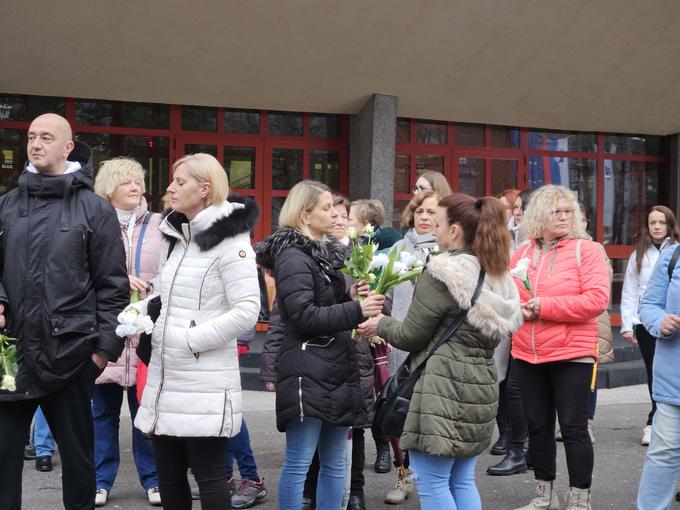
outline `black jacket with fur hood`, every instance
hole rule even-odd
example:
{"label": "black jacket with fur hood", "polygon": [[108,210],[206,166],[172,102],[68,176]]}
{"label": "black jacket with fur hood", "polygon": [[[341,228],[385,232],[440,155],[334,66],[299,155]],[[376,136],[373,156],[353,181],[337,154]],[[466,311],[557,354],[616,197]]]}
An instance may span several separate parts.
{"label": "black jacket with fur hood", "polygon": [[257,260],[261,266],[273,270],[276,284],[277,302],[284,330],[282,344],[278,353],[276,373],[276,398],[277,428],[283,432],[292,420],[301,420],[307,415],[335,425],[360,425],[366,423],[366,415],[360,383],[360,370],[350,331],[363,320],[360,304],[351,300],[346,290],[344,277],[338,270],[344,263],[345,248],[337,242],[323,243],[312,239],[292,229],[283,228],[256,246]]}

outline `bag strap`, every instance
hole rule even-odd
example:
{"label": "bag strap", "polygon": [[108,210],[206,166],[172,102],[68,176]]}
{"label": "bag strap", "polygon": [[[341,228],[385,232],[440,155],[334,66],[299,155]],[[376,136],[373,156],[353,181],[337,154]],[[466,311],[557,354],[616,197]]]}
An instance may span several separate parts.
{"label": "bag strap", "polygon": [[669,262],[668,271],[668,275],[669,283],[672,279],[673,273],[675,268],[677,264],[678,259],[680,256],[680,245],[679,245],[674,248],[674,251]]}
{"label": "bag strap", "polygon": [[142,224],[139,237],[137,241],[136,247],[135,258],[135,277],[139,278],[140,272],[141,255],[143,239],[150,220],[151,214],[145,213]]}
{"label": "bag strap", "polygon": [[[476,288],[471,299],[471,303],[469,309],[462,310],[459,313],[453,322],[433,347],[425,359],[414,372],[414,374],[418,373],[422,370],[429,359],[437,350],[442,345],[447,341],[467,316],[468,310],[473,307],[479,297],[485,276],[484,270],[480,270]],[[407,359],[404,363],[408,363],[411,360]]]}

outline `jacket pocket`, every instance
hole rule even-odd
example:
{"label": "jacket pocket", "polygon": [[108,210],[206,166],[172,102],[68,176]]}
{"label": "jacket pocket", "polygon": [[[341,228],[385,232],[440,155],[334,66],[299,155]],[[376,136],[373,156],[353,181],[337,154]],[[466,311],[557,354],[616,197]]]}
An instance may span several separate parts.
{"label": "jacket pocket", "polygon": [[92,314],[85,314],[76,313],[72,314],[55,314],[50,317],[51,331],[51,338],[48,345],[49,350],[48,354],[55,372],[60,373],[67,372],[88,358],[94,350],[95,344],[98,337],[96,316]]}
{"label": "jacket pocket", "polygon": [[[224,401],[222,419],[219,433],[218,436],[224,436],[226,432],[226,437],[232,437],[233,433],[234,424],[233,409],[233,405],[230,392],[226,389],[224,392]],[[229,425],[227,430],[227,418],[229,421]]]}
{"label": "jacket pocket", "polygon": [[80,334],[77,336],[82,336],[82,334],[94,334],[97,330],[97,324],[96,315],[84,313],[69,313],[65,314],[54,314],[50,317],[50,321],[52,330],[52,335],[56,337],[67,337],[73,334]]}

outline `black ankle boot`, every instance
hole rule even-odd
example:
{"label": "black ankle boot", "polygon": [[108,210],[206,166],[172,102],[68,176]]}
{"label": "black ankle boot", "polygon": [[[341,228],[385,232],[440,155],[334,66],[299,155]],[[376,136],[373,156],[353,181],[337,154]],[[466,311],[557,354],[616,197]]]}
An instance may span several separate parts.
{"label": "black ankle boot", "polygon": [[490,453],[493,455],[503,455],[507,454],[510,446],[510,425],[508,420],[503,419],[499,419],[497,423],[499,431],[499,437],[492,447]]}
{"label": "black ankle boot", "polygon": [[366,510],[364,495],[362,494],[351,494],[347,506],[347,510]]}
{"label": "black ankle boot", "polygon": [[375,473],[387,473],[391,471],[391,459],[389,443],[385,442],[386,443],[377,444],[376,459],[374,466]]}
{"label": "black ankle boot", "polygon": [[494,476],[506,476],[521,473],[525,473],[527,470],[527,466],[526,457],[522,447],[512,445],[504,459],[499,463],[497,465],[491,466],[487,469],[487,474]]}

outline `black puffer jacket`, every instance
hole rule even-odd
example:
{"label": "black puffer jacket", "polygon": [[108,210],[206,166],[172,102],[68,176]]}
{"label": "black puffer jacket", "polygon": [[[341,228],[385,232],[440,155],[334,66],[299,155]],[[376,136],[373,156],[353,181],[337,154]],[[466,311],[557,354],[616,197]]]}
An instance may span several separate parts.
{"label": "black puffer jacket", "polygon": [[116,336],[117,316],[129,302],[129,281],[118,219],[112,206],[92,192],[93,175],[90,148],[77,141],[69,160],[81,164],[81,169],[60,175],[44,175],[25,170],[19,180],[19,187],[0,197],[0,302],[4,302],[8,334],[17,339],[17,390],[13,392],[0,391],[0,400],[18,400],[38,397],[59,390],[84,369],[92,371],[93,378],[99,371],[90,358],[95,351],[113,360],[119,358],[124,346],[124,339]]}
{"label": "black puffer jacket", "polygon": [[281,229],[264,241],[256,246],[257,262],[262,266],[274,271],[277,294],[276,298],[284,329],[284,335],[277,359],[276,401],[277,427],[282,432],[292,420],[300,420],[305,416],[315,417],[335,425],[363,425],[367,420],[363,403],[358,362],[350,331],[363,320],[360,304],[351,300],[346,291],[343,275],[337,271],[344,261],[344,247],[336,243],[322,243],[311,239],[291,229]]}

